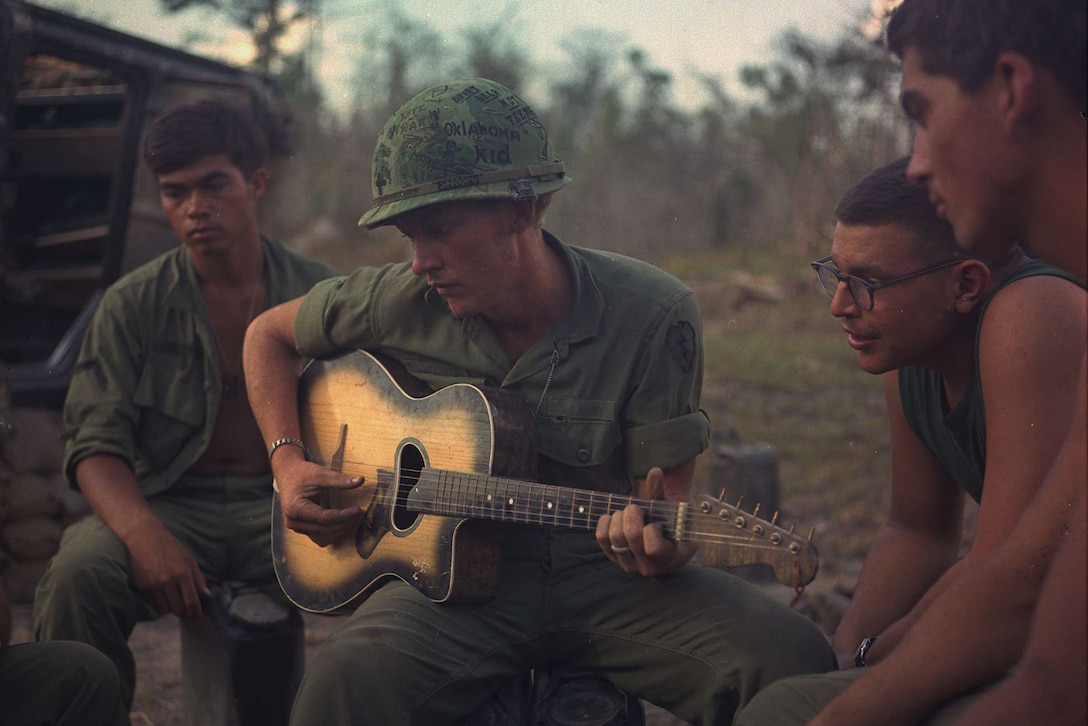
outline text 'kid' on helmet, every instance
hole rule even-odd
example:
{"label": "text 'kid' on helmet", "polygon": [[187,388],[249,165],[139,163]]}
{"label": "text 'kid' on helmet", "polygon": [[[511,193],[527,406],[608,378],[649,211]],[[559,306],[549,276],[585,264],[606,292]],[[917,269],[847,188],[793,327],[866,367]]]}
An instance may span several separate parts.
{"label": "text 'kid' on helmet", "polygon": [[372,165],[373,207],[360,218],[359,225],[371,228],[392,223],[394,218],[410,210],[448,201],[472,199],[534,199],[557,190],[569,183],[562,162],[553,159],[546,131],[533,110],[522,98],[498,83],[482,78],[467,78],[425,89],[398,109],[379,134]]}

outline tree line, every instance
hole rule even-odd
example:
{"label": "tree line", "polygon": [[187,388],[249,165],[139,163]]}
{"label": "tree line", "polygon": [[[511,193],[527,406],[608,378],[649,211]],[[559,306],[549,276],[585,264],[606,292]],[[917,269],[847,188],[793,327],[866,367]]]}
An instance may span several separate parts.
{"label": "tree line", "polygon": [[881,45],[887,10],[863,18],[833,41],[821,42],[794,29],[779,37],[774,55],[765,63],[743,67],[739,79],[747,92],[743,100],[729,93],[717,76],[698,77],[708,100],[695,109],[675,102],[673,76],[655,65],[649,53],[602,29],[580,29],[558,41],[566,61],[544,73],[534,67],[532,50],[508,29],[514,26],[506,15],[449,39],[425,21],[407,15],[395,0],[388,0],[363,31],[353,81],[352,109],[345,115],[331,112],[307,50],[292,54],[281,50],[281,39],[296,24],[322,21],[321,0],[159,0],[162,8],[175,13],[199,6],[211,7],[251,35],[256,51],[252,67],[281,87],[292,122],[294,151],[278,177],[280,197],[291,203],[275,205],[273,224],[284,238],[298,235],[317,218],[353,242],[389,233],[357,230],[355,220],[370,204],[370,160],[375,139],[386,119],[400,104],[428,85],[464,75],[489,77],[524,95],[547,125],[556,152],[576,182],[558,195],[547,226],[572,243],[617,251],[650,260],[712,249],[756,247],[818,257],[828,248],[835,200],[866,171],[909,152],[909,126],[898,110],[899,69]]}

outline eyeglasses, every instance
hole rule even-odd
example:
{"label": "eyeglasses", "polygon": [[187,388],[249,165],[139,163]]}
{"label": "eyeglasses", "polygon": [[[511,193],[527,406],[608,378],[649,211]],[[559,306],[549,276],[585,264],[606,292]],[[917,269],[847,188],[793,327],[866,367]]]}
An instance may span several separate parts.
{"label": "eyeglasses", "polygon": [[843,274],[830,263],[833,257],[829,256],[810,263],[822,286],[829,296],[834,297],[840,283],[845,283],[855,303],[864,311],[872,311],[874,304],[874,291],[960,263],[963,259],[953,259],[903,275],[875,283],[871,283],[855,276]]}

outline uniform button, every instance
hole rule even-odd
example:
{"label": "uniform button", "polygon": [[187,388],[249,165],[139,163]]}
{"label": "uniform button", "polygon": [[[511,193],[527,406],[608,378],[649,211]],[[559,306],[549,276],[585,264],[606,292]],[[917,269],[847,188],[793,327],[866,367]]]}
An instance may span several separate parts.
{"label": "uniform button", "polygon": [[577,452],[577,458],[580,463],[585,463],[589,461],[590,455],[590,451],[586,448],[582,447]]}

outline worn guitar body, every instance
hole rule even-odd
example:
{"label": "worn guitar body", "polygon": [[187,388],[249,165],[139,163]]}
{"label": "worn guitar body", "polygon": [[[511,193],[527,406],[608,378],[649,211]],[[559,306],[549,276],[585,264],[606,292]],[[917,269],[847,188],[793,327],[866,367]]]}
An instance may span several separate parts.
{"label": "worn guitar body", "polygon": [[299,395],[301,432],[313,460],[365,480],[364,491],[357,493],[334,492],[331,507],[370,506],[355,539],[320,548],[310,538],[285,528],[278,495],[274,500],[272,544],[275,569],[284,592],[296,605],[313,612],[329,612],[362,600],[391,576],[403,579],[433,600],[462,602],[487,599],[495,593],[499,556],[491,522],[408,512],[403,504],[422,466],[474,473],[531,477],[536,466],[528,429],[530,415],[523,400],[514,394],[458,384],[416,399],[408,391],[419,392],[419,384],[387,361],[381,363],[368,352],[359,351],[329,360],[313,361],[301,377]]}
{"label": "worn guitar body", "polygon": [[688,502],[664,502],[532,482],[537,457],[531,443],[531,413],[519,395],[459,383],[430,394],[397,367],[360,350],[335,359],[312,362],[300,379],[299,404],[302,437],[314,462],[366,480],[352,491],[330,491],[326,507],[359,507],[365,514],[355,536],[323,548],[285,526],[278,494],[273,501],[272,543],[275,571],[286,596],[304,610],[325,613],[360,602],[389,578],[400,578],[437,602],[479,601],[494,595],[500,556],[492,521],[594,530],[600,517],[634,503],[643,508],[648,523],[660,524],[666,538],[697,543],[700,563],[714,568],[768,563],[780,581],[798,589],[814,579],[819,557],[812,543],[776,526],[777,514],[769,523],[705,494]]}

